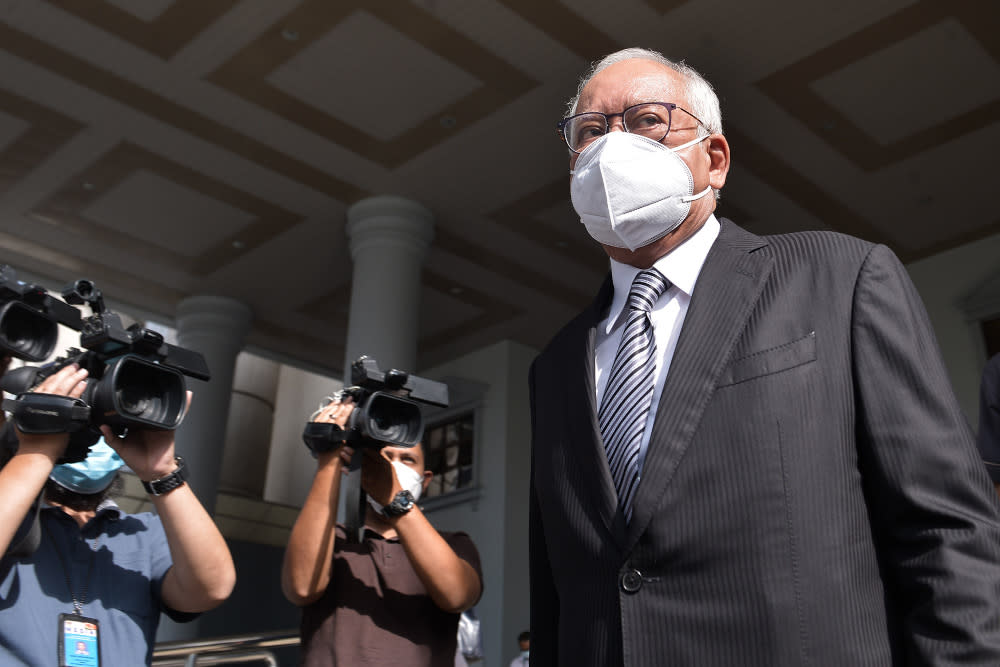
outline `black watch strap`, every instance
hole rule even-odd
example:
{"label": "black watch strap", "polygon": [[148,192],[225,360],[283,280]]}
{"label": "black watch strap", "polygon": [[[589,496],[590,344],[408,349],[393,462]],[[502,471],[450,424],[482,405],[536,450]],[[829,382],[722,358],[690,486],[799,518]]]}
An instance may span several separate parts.
{"label": "black watch strap", "polygon": [[404,515],[412,509],[415,504],[415,499],[411,492],[407,490],[403,490],[398,492],[390,503],[384,506],[383,511],[386,516],[394,518]]}
{"label": "black watch strap", "polygon": [[146,492],[154,496],[162,496],[183,485],[186,481],[188,477],[188,470],[183,458],[179,456],[175,456],[175,461],[177,468],[171,473],[161,478],[150,481],[143,481],[142,484]]}

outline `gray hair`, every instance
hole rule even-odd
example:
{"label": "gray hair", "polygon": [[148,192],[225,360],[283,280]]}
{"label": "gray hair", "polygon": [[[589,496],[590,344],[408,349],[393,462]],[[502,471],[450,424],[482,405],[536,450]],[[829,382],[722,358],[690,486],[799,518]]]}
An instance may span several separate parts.
{"label": "gray hair", "polygon": [[633,59],[651,60],[665,66],[681,75],[685,82],[685,92],[689,109],[703,124],[710,134],[722,133],[722,122],[720,104],[712,86],[700,73],[683,62],[672,61],[656,51],[642,48],[628,48],[613,53],[594,63],[580,81],[576,93],[567,104],[567,117],[575,114],[583,90],[596,74],[614,64]]}
{"label": "gray hair", "polygon": [[[706,136],[710,134],[723,134],[720,103],[711,84],[696,70],[683,62],[672,61],[655,50],[634,47],[624,49],[608,55],[593,64],[580,80],[576,93],[567,103],[567,117],[575,114],[583,90],[596,74],[610,66],[625,61],[635,59],[649,60],[665,66],[681,75],[685,82],[685,94],[689,108],[685,109],[693,114],[704,125],[698,131]],[[713,193],[717,201],[721,197],[721,192],[713,187]]]}

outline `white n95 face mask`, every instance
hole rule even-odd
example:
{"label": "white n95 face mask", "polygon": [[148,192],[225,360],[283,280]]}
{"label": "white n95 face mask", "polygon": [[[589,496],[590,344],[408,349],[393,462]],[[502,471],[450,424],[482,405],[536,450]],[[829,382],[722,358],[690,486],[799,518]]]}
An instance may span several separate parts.
{"label": "white n95 face mask", "polygon": [[572,204],[591,237],[604,245],[635,250],[663,237],[678,226],[688,215],[691,203],[711,192],[711,186],[695,195],[693,174],[677,152],[705,140],[700,137],[674,148],[669,148],[649,138],[627,132],[609,132],[598,139],[581,153],[572,173],[571,188]]}
{"label": "white n95 face mask", "polygon": [[[392,464],[396,476],[403,490],[408,490],[413,496],[415,501],[420,498],[422,492],[424,476],[400,461],[393,461]],[[383,505],[374,500],[370,495],[366,498],[368,502],[376,512],[384,515]]]}

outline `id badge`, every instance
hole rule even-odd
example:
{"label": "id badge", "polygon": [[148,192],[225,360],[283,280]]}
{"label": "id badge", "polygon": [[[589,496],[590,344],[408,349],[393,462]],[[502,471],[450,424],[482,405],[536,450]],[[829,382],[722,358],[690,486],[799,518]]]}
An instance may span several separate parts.
{"label": "id badge", "polygon": [[74,614],[59,614],[58,643],[59,667],[100,667],[99,638],[98,620]]}

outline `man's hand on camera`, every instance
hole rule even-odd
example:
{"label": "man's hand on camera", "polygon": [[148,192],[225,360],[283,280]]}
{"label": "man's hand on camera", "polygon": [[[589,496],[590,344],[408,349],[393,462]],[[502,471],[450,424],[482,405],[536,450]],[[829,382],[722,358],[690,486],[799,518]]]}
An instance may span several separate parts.
{"label": "man's hand on camera", "polygon": [[[82,394],[86,387],[87,370],[72,363],[47,378],[32,390],[34,392],[79,398]],[[69,433],[49,434],[26,434],[18,430],[17,434],[19,443],[18,454],[41,454],[51,459],[53,464],[62,456],[69,441]]]}
{"label": "man's hand on camera", "polygon": [[[100,428],[106,443],[115,449],[132,471],[143,481],[150,481],[162,478],[172,473],[178,467],[175,461],[174,430],[128,429],[124,437],[117,437],[109,426],[103,424]],[[185,412],[190,408],[192,392],[188,391]]]}
{"label": "man's hand on camera", "polygon": [[349,395],[344,394],[341,398],[334,397],[330,402],[315,413],[310,421],[321,423],[335,423],[344,429],[355,407],[353,398]]}
{"label": "man's hand on camera", "polygon": [[[346,430],[346,426],[355,407],[353,398],[345,394],[341,400],[334,399],[312,416],[311,421],[317,423],[332,423]],[[342,463],[342,473],[346,475],[354,450],[346,445],[341,446],[319,453],[317,457],[319,465],[325,465],[339,456]]]}

